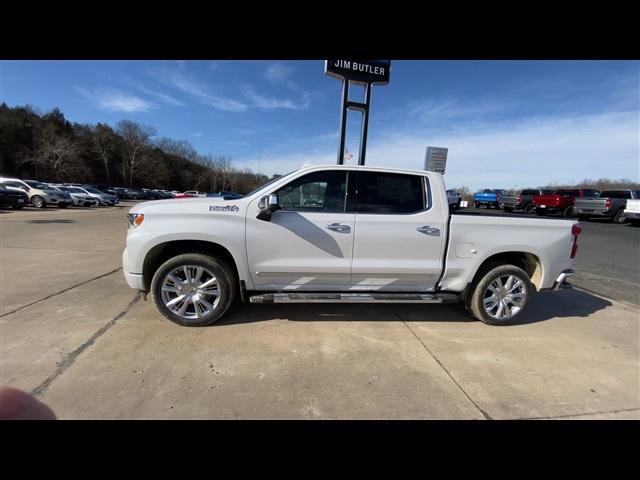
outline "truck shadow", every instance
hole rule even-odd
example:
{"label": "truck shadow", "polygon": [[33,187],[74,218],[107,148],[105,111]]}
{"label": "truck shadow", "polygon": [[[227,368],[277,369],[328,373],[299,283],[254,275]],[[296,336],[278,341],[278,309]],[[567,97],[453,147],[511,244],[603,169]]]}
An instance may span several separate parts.
{"label": "truck shadow", "polygon": [[[223,319],[213,325],[227,325],[258,322],[280,319],[303,322],[325,321],[404,322],[475,322],[461,303],[449,304],[279,304],[245,304],[237,303]],[[611,302],[586,292],[573,289],[557,292],[543,292],[534,296],[527,312],[515,325],[524,325],[568,317],[587,317],[612,305]]]}

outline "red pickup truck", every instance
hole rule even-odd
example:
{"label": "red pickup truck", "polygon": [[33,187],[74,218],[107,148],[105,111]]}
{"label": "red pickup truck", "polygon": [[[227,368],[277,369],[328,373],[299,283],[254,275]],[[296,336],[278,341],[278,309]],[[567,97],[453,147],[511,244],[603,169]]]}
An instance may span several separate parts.
{"label": "red pickup truck", "polygon": [[591,189],[558,189],[554,194],[540,195],[535,195],[532,200],[537,215],[545,215],[548,213],[559,213],[564,217],[571,217],[573,214],[573,209],[575,198],[578,197],[582,198],[585,197],[597,198],[600,194],[599,190]]}

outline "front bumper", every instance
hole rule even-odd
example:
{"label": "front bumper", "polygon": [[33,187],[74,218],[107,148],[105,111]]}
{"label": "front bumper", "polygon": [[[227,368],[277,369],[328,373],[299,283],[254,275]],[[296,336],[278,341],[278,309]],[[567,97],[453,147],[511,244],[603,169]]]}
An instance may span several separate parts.
{"label": "front bumper", "polygon": [[128,250],[126,246],[122,254],[123,273],[126,281],[130,288],[141,291],[145,291],[143,276],[142,274],[129,273],[130,267],[128,255]]}
{"label": "front bumper", "polygon": [[568,270],[564,270],[559,274],[554,283],[551,290],[554,291],[565,289],[572,288],[571,284],[566,280],[575,274],[574,270],[570,269],[566,269]]}

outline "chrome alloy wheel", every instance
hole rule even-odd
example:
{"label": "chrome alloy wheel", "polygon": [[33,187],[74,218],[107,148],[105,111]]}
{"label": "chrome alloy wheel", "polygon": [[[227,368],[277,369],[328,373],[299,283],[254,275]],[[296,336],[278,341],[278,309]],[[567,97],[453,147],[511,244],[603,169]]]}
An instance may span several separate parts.
{"label": "chrome alloy wheel", "polygon": [[523,280],[514,275],[505,275],[497,278],[490,283],[485,291],[483,299],[483,305],[486,313],[492,317],[498,319],[508,319],[517,314],[525,306],[527,293]]}
{"label": "chrome alloy wheel", "polygon": [[220,295],[216,278],[208,269],[195,265],[185,265],[175,269],[165,276],[162,282],[161,293],[163,304],[174,314],[184,319],[198,319],[211,313],[219,303]]}

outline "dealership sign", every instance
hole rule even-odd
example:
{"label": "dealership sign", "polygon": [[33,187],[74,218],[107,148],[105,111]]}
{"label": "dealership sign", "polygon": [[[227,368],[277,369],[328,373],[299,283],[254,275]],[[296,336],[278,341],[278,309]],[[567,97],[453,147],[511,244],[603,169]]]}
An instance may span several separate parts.
{"label": "dealership sign", "polygon": [[341,79],[344,79],[359,83],[378,84],[385,84],[389,83],[390,73],[390,60],[363,60],[341,59],[325,61],[325,74]]}
{"label": "dealership sign", "polygon": [[430,171],[436,172],[444,175],[445,171],[448,152],[448,148],[442,148],[438,147],[428,146],[427,149],[425,161],[425,170]]}
{"label": "dealership sign", "polygon": [[[345,156],[345,140],[347,120],[347,114],[349,110],[356,110],[362,113],[363,119],[360,140],[360,149],[358,157],[358,165],[365,165],[369,113],[371,100],[372,85],[377,84],[384,85],[389,83],[390,73],[390,60],[371,60],[335,59],[325,61],[325,74],[343,81],[342,101],[341,106],[339,143],[337,164],[343,164]],[[349,101],[349,89],[350,83],[364,85],[364,102]]]}

